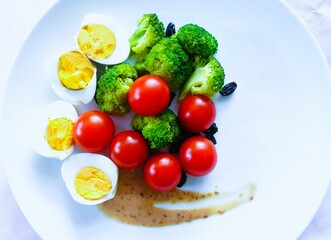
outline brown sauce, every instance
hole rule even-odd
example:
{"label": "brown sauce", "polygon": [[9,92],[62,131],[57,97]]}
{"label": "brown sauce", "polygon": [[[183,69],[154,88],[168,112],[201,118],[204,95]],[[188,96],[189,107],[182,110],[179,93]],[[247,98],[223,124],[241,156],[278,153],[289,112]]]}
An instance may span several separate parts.
{"label": "brown sauce", "polygon": [[116,196],[112,199],[101,204],[100,208],[104,213],[110,217],[129,224],[154,227],[177,224],[185,222],[190,222],[196,219],[206,218],[215,214],[221,214],[233,208],[253,199],[254,187],[252,184],[250,187],[250,191],[248,195],[238,194],[236,199],[214,206],[203,207],[192,209],[168,209],[155,206],[155,204],[166,203],[176,203],[183,202],[187,203],[201,201],[205,199],[220,195],[218,191],[206,193],[201,193],[189,191],[185,191],[178,189],[168,192],[157,192],[146,185],[141,169],[127,170],[120,169],[119,179]]}

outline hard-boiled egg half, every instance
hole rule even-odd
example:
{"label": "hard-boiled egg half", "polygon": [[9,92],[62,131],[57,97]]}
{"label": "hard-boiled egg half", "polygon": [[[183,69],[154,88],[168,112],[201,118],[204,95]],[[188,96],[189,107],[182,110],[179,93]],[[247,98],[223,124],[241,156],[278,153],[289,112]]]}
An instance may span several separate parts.
{"label": "hard-boiled egg half", "polygon": [[50,59],[49,60],[46,65],[46,74],[48,78],[55,93],[62,99],[74,105],[85,104],[89,103],[93,99],[96,89],[96,68],[88,58],[83,54],[79,51],[74,50],[70,51],[64,52]]}
{"label": "hard-boiled egg half", "polygon": [[78,115],[75,109],[72,105],[61,100],[50,103],[50,104],[45,107],[41,114],[36,117],[31,123],[29,130],[29,141],[33,149],[38,153],[43,156],[50,158],[54,158],[62,160],[69,156],[73,152],[74,148],[73,130],[74,124],[78,117]]}
{"label": "hard-boiled egg half", "polygon": [[103,15],[99,14],[94,14],[92,13],[85,16],[82,21],[80,30],[77,36],[77,40],[78,48],[87,56],[91,59],[99,63],[104,64],[110,65],[117,64],[123,62],[128,58],[130,53],[129,36],[124,27],[119,24],[115,19],[110,16]]}
{"label": "hard-boiled egg half", "polygon": [[99,204],[112,198],[115,196],[117,188],[118,174],[118,168],[110,159],[103,155],[92,153],[78,153],[71,156],[63,162],[61,172],[66,185],[73,199],[81,204],[90,205]]}

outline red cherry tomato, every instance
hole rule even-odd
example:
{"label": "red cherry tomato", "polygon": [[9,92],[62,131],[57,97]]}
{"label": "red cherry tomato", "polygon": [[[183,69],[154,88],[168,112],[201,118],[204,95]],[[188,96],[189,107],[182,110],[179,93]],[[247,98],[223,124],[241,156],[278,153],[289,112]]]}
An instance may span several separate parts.
{"label": "red cherry tomato", "polygon": [[92,110],[93,111],[88,111],[82,114],[75,123],[74,128],[74,138],[75,142],[78,146],[80,148],[85,151],[90,152],[98,152],[105,148],[110,142],[114,136],[115,128],[113,121],[106,113],[100,111]]}
{"label": "red cherry tomato", "polygon": [[154,116],[159,114],[165,110],[168,106],[170,99],[170,89],[166,81],[159,76],[153,75],[145,75],[135,80],[130,89],[128,93],[128,101],[130,106],[133,110],[136,113],[143,116]]}
{"label": "red cherry tomato", "polygon": [[216,109],[214,104],[208,97],[201,95],[192,95],[185,98],[181,103],[179,107],[178,114],[179,122],[188,130],[192,132],[202,132],[206,130],[214,123],[216,116]]}
{"label": "red cherry tomato", "polygon": [[217,161],[217,153],[215,148],[213,144],[210,140],[205,137],[199,136],[191,137],[184,141],[179,150],[179,159],[182,166],[185,171],[189,174],[193,176],[202,176],[206,175],[212,171],[216,165]]}
{"label": "red cherry tomato", "polygon": [[169,191],[175,188],[178,184],[181,178],[182,173],[180,164],[178,160],[175,156],[168,153],[158,153],[149,159],[148,159],[144,168],[144,175],[146,183],[152,188],[158,191]]}
{"label": "red cherry tomato", "polygon": [[147,159],[149,150],[147,143],[141,134],[135,131],[131,130],[127,130],[120,133],[115,136],[112,141],[110,147],[110,157],[118,167],[125,168],[133,168],[137,167],[143,163]]}

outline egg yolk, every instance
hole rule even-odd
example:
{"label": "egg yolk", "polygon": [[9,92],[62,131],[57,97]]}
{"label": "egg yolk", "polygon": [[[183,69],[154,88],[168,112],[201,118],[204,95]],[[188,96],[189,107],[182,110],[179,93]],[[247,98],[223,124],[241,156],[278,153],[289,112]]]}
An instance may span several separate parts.
{"label": "egg yolk", "polygon": [[108,176],[102,171],[100,169],[92,167],[86,167],[79,171],[79,172],[76,177],[75,182],[75,188],[77,193],[85,199],[88,200],[97,200],[102,198],[108,194],[108,193],[112,188],[112,183]]}
{"label": "egg yolk", "polygon": [[61,82],[64,86],[70,89],[77,90],[86,88],[92,78],[94,74],[94,67],[92,63],[81,53],[77,51],[71,51],[60,56],[58,63],[58,75]]}
{"label": "egg yolk", "polygon": [[78,38],[78,43],[79,47],[83,53],[87,55],[93,59],[104,59],[109,57],[113,52],[115,48],[116,44],[116,39],[114,33],[110,29],[103,25],[99,24],[89,24],[91,25],[86,25],[82,27],[79,33]]}
{"label": "egg yolk", "polygon": [[72,120],[65,118],[58,118],[50,120],[49,121],[49,122],[47,130],[47,139],[48,143],[51,147],[52,148],[56,150],[63,151],[68,150],[73,144],[73,130],[74,124]]}

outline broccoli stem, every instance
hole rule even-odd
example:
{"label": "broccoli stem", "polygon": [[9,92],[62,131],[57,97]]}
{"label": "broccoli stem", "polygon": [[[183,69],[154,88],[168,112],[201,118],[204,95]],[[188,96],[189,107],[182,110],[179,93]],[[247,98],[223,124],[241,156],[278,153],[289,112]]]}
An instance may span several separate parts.
{"label": "broccoli stem", "polygon": [[130,46],[131,48],[136,46],[139,42],[141,37],[145,34],[146,30],[147,29],[143,28],[140,27],[139,29],[138,27],[129,39]]}
{"label": "broccoli stem", "polygon": [[206,73],[204,68],[202,67],[198,67],[192,74],[187,81],[181,90],[178,100],[181,101],[187,96],[191,94],[191,90],[195,88],[199,88],[203,86],[204,83],[203,80],[205,77]]}
{"label": "broccoli stem", "polygon": [[148,70],[147,72],[145,64],[144,62],[136,62],[134,66],[134,67],[136,70],[138,74],[138,76],[142,76],[143,75],[148,74]]}

